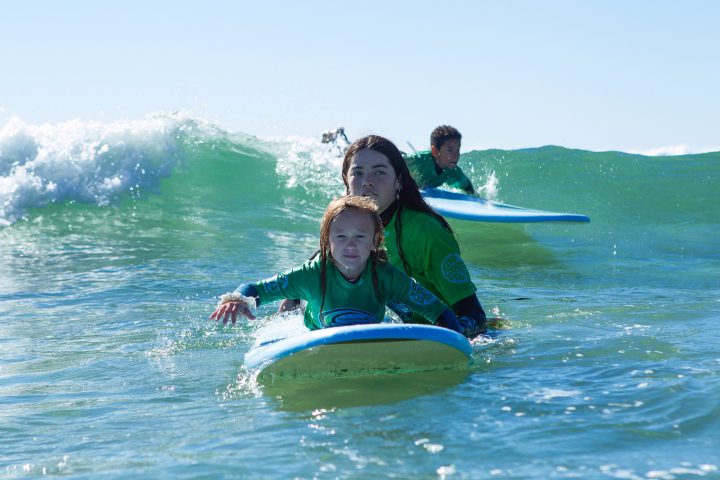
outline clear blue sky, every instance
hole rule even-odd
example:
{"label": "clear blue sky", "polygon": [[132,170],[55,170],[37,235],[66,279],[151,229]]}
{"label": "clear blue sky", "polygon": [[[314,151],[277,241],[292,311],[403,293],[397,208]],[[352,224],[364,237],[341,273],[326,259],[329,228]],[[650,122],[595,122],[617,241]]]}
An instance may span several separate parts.
{"label": "clear blue sky", "polygon": [[218,123],[221,127],[262,137],[295,135],[310,136],[342,124],[352,138],[369,133],[383,134],[401,143],[408,139],[418,148],[427,146],[430,130],[442,122],[454,125],[464,133],[463,148],[520,148],[554,144],[584,149],[646,151],[660,147],[685,145],[692,151],[720,149],[720,1],[546,0],[508,1],[262,1],[252,2],[119,1],[4,1],[0,18],[0,128],[14,115],[30,125],[79,119],[105,122],[138,119],[155,112],[187,111]]}

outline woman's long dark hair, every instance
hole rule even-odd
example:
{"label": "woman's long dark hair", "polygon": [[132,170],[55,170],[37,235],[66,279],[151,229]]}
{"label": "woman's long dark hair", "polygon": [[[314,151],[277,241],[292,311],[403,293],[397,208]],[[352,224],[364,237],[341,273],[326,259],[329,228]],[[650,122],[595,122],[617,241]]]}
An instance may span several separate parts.
{"label": "woman's long dark hair", "polygon": [[349,190],[348,172],[352,159],[357,152],[364,149],[369,149],[377,152],[387,157],[400,183],[400,189],[398,193],[397,208],[395,219],[396,242],[398,250],[405,272],[410,275],[412,274],[406,261],[405,255],[401,246],[402,226],[401,217],[405,208],[425,213],[436,219],[448,232],[453,233],[451,227],[444,218],[433,210],[422,197],[415,181],[412,177],[399,149],[389,140],[383,137],[375,135],[370,135],[361,138],[352,143],[345,152],[342,169],[342,175],[348,194]]}

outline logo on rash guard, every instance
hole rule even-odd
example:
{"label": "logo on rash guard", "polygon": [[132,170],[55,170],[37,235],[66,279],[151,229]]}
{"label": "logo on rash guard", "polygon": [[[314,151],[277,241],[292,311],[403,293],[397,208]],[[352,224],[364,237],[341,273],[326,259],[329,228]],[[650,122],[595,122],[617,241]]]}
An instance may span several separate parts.
{"label": "logo on rash guard", "polygon": [[357,309],[343,309],[339,308],[326,311],[323,311],[320,319],[322,324],[328,327],[332,327],[350,325],[361,324],[378,323],[379,321],[376,316],[364,311]]}
{"label": "logo on rash guard", "polygon": [[410,284],[409,299],[417,305],[428,305],[432,303],[435,299],[434,295],[428,290],[413,279],[410,279],[411,285]]}
{"label": "logo on rash guard", "polygon": [[444,258],[441,264],[441,272],[443,277],[448,281],[455,284],[461,284],[469,281],[469,275],[465,266],[459,254],[453,253]]}
{"label": "logo on rash guard", "polygon": [[286,276],[282,274],[280,274],[262,281],[263,286],[268,294],[275,294],[283,291],[287,288],[288,284],[288,280]]}

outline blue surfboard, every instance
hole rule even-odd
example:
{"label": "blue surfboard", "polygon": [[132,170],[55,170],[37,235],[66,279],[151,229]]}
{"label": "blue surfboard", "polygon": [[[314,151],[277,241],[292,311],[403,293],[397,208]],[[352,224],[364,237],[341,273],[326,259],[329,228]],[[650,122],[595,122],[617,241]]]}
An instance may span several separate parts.
{"label": "blue surfboard", "polygon": [[454,331],[437,326],[425,325],[381,323],[335,327],[312,331],[296,336],[262,344],[248,352],[245,357],[245,367],[258,370],[258,382],[263,383],[292,378],[321,378],[421,372],[467,366],[471,359],[472,347],[466,338]]}
{"label": "blue surfboard", "polygon": [[428,188],[421,191],[422,195],[434,210],[446,217],[464,220],[487,222],[520,223],[545,222],[590,222],[589,216],[573,213],[563,213],[529,209],[493,201],[478,197],[440,189]]}

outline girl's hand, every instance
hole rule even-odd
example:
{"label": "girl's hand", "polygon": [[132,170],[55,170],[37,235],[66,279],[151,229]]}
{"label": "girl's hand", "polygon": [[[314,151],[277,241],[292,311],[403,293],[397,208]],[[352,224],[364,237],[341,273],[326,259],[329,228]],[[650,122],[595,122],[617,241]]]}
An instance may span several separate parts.
{"label": "girl's hand", "polygon": [[223,323],[227,324],[229,317],[234,325],[237,321],[238,313],[249,319],[255,319],[255,317],[246,303],[239,301],[237,302],[229,302],[218,306],[214,312],[210,315],[209,319],[216,320],[223,318]]}
{"label": "girl's hand", "polygon": [[209,319],[218,320],[222,317],[224,324],[227,324],[229,316],[232,320],[232,324],[236,324],[238,313],[252,320],[256,318],[253,314],[248,303],[252,302],[252,305],[255,306],[255,299],[251,297],[246,297],[236,292],[228,293],[223,295],[214,312],[210,315]]}

